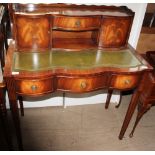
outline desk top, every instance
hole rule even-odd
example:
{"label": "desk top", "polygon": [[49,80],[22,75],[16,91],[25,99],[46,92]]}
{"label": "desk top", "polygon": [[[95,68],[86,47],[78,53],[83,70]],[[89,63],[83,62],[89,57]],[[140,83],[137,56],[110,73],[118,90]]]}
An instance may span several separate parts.
{"label": "desk top", "polygon": [[68,51],[56,50],[45,52],[15,52],[13,58],[13,66],[12,70],[16,72],[23,71],[31,71],[33,72],[38,71],[42,71],[58,69],[65,69],[67,70],[72,69],[77,70],[75,69],[82,70],[89,69],[93,69],[101,67],[105,67],[124,68],[134,68],[143,66],[142,62],[128,49],[124,49],[126,50],[112,51],[95,50],[91,50],[73,51],[75,52]]}

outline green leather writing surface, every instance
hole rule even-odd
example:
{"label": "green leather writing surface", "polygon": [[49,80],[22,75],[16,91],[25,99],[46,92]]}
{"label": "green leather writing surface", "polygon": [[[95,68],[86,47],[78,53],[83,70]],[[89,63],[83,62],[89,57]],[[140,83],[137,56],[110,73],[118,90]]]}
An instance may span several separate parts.
{"label": "green leather writing surface", "polygon": [[91,50],[73,51],[75,52],[67,51],[57,50],[45,52],[16,52],[14,53],[13,62],[13,71],[37,71],[57,69],[61,68],[68,69],[79,69],[77,70],[92,69],[98,67],[105,67],[126,68],[130,68],[137,67],[143,65],[133,54],[128,48],[127,50],[113,51],[92,50]]}

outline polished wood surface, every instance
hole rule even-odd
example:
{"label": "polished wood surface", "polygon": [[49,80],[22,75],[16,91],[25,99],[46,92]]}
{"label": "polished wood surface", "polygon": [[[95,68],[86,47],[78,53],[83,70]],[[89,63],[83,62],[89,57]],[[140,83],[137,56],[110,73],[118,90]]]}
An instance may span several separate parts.
{"label": "polished wood surface", "polygon": [[[127,44],[134,13],[126,7],[102,6],[71,5],[59,4],[47,4],[29,5],[15,4],[15,6],[10,13],[13,24],[14,39],[9,48],[6,60],[7,63],[4,70],[4,78],[6,82],[10,104],[17,135],[19,148],[23,149],[17,100],[19,96],[31,96],[35,97],[56,91],[58,90],[64,92],[68,91],[74,93],[83,93],[101,89],[108,89],[111,93],[113,89],[124,90],[134,89],[135,91],[129,106],[119,135],[119,139],[122,139],[134,112],[139,96],[141,92],[145,75],[153,69],[141,56],[140,57],[131,46]],[[107,99],[107,104],[111,100]],[[40,27],[36,26],[40,23]],[[91,51],[93,47],[94,52]]]}

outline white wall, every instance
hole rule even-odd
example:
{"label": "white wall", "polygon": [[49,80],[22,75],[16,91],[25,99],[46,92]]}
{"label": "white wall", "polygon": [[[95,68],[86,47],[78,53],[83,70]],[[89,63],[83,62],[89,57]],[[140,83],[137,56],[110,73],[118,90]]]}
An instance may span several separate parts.
{"label": "white wall", "polygon": [[[102,5],[117,5],[118,6],[124,5],[128,7],[134,11],[135,13],[135,15],[129,39],[129,42],[135,49],[136,47],[139,36],[144,16],[146,9],[147,4],[145,3],[102,3]],[[106,98],[106,90],[101,90],[99,91],[90,93],[82,94],[72,94],[66,93],[65,102],[65,106],[72,105],[89,104],[104,103]],[[39,100],[34,102],[32,101],[24,101],[24,107],[35,107],[52,106],[63,105],[63,99],[62,94],[61,92],[57,92],[53,94],[47,97],[49,98],[39,101]],[[118,95],[113,95],[112,98],[112,102],[118,102],[119,98],[118,92],[115,93]],[[101,3],[99,4],[99,3],[95,5],[100,5],[101,5]],[[8,99],[7,101],[7,107],[8,105]]]}

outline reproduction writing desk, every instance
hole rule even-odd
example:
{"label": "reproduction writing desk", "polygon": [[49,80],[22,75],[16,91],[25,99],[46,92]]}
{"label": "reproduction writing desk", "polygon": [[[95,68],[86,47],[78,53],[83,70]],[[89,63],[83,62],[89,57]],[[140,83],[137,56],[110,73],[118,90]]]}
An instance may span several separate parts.
{"label": "reproduction writing desk", "polygon": [[35,97],[40,96],[57,91],[77,93],[82,93],[89,92],[101,89],[113,89],[124,90],[135,89],[132,99],[130,103],[118,139],[122,139],[130,121],[136,106],[139,95],[143,87],[144,82],[143,77],[152,69],[146,61],[135,52],[127,43],[128,38],[134,14],[133,12],[125,7],[103,6],[68,5],[64,4],[49,4],[27,5],[19,4],[14,6],[14,11],[9,14],[12,14],[14,40],[9,46],[4,73],[4,78],[7,86],[9,99],[19,144],[20,149],[22,149],[22,140],[20,128],[19,114],[18,110],[17,101],[17,96],[28,96]]}

